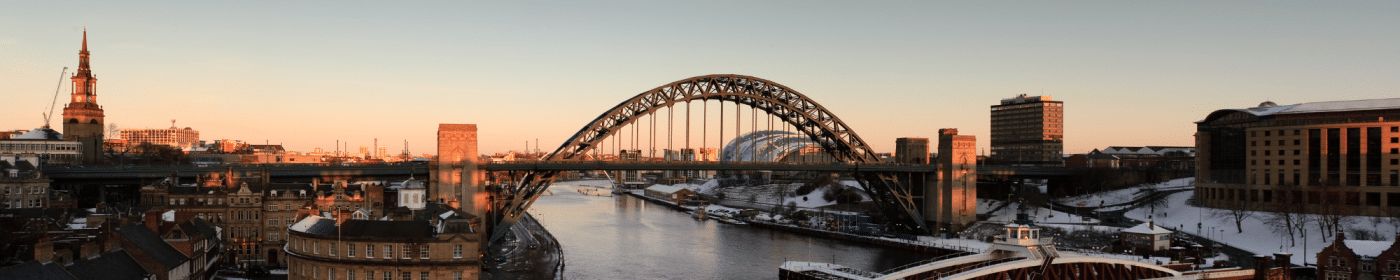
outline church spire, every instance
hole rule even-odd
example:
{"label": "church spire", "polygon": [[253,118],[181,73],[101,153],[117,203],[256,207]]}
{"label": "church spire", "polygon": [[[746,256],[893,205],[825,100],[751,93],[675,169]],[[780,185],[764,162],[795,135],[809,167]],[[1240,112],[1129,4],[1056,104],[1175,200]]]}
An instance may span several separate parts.
{"label": "church spire", "polygon": [[91,72],[89,62],[89,56],[90,54],[87,47],[86,27],[84,27],[83,36],[82,47],[79,54],[80,58],[80,63],[77,71],[76,76],[87,77],[91,78]]}

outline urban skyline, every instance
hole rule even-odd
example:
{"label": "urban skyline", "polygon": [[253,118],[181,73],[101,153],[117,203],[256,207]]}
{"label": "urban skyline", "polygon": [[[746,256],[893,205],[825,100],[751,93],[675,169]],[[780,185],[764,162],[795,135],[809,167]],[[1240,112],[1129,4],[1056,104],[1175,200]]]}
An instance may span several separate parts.
{"label": "urban skyline", "polygon": [[[1065,153],[1080,153],[1113,145],[1192,145],[1193,122],[1215,109],[1250,107],[1269,99],[1280,104],[1389,97],[1396,87],[1399,37],[1389,16],[1400,9],[1395,3],[1256,5],[1252,3],[1127,3],[1107,5],[1019,3],[1002,6],[980,4],[895,3],[882,6],[830,3],[760,3],[736,10],[721,5],[630,3],[551,3],[528,7],[491,3],[457,3],[409,7],[356,3],[339,6],[292,4],[269,12],[263,5],[211,4],[92,3],[76,11],[44,3],[20,3],[0,20],[0,48],[19,55],[0,57],[0,86],[16,113],[0,120],[3,129],[33,129],[43,124],[36,113],[49,107],[56,72],[65,66],[74,71],[83,25],[89,26],[94,72],[102,81],[100,94],[110,122],[125,128],[161,128],[170,118],[205,133],[205,140],[222,139],[282,143],[292,150],[332,149],[337,139],[358,148],[378,137],[399,152],[398,141],[407,140],[415,154],[432,150],[433,122],[477,123],[493,137],[481,139],[482,154],[521,149],[526,140],[549,152],[597,114],[642,91],[690,77],[724,73],[750,75],[778,82],[814,98],[848,123],[879,152],[893,152],[895,137],[934,137],[938,128],[960,128],[965,135],[988,135],[987,107],[1018,94],[1049,95],[1072,104],[1065,119]],[[180,12],[215,9],[223,12],[207,14]]]}

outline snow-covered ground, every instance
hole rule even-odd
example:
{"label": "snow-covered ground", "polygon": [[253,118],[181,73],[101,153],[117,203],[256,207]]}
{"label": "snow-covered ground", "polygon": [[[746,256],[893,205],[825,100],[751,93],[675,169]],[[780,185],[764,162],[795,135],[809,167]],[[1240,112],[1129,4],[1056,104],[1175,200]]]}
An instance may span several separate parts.
{"label": "snow-covered ground", "polygon": [[[1194,177],[1187,177],[1168,181],[1163,183],[1142,185],[1100,193],[1090,194],[1080,196],[1057,199],[1058,202],[1068,205],[1077,205],[1082,202],[1086,206],[1113,205],[1130,202],[1148,193],[1143,190],[1150,189],[1154,189],[1159,191],[1189,188],[1193,187]],[[1112,211],[1121,209],[1123,207],[1104,207],[1103,211]]]}
{"label": "snow-covered ground", "polygon": [[[1089,214],[1087,213],[1066,213],[1045,208],[1039,208],[1031,207],[1027,214],[1036,222],[1043,225],[1052,224],[1096,224],[1100,221],[1094,218],[1090,218],[1086,221],[1083,216],[1076,214]],[[998,223],[1009,223],[1015,219],[1016,213],[1016,208],[1019,207],[1019,203],[1014,203],[997,211],[987,220],[987,222]],[[986,213],[981,209],[988,208],[985,203],[978,206],[979,213]]]}
{"label": "snow-covered ground", "polygon": [[[1305,258],[1308,263],[1315,263],[1316,253],[1332,242],[1331,238],[1323,239],[1320,226],[1310,226],[1306,241],[1300,236],[1295,236],[1296,246],[1289,246],[1287,233],[1275,234],[1274,227],[1266,226],[1264,221],[1270,213],[1254,211],[1250,217],[1241,222],[1242,234],[1236,227],[1232,219],[1227,217],[1215,218],[1211,215],[1214,209],[1189,206],[1185,202],[1193,196],[1193,190],[1170,195],[1167,207],[1158,207],[1156,215],[1151,215],[1148,208],[1135,209],[1126,213],[1124,217],[1141,220],[1152,219],[1156,224],[1171,229],[1184,228],[1186,232],[1203,236],[1258,254],[1270,255],[1282,251],[1292,253],[1294,257],[1291,261],[1299,265]],[[1373,224],[1368,217],[1354,217],[1354,221],[1343,226],[1348,229],[1362,229],[1375,231],[1378,236],[1395,237],[1395,227],[1385,223]],[[1196,223],[1201,222],[1201,228],[1197,228]]]}

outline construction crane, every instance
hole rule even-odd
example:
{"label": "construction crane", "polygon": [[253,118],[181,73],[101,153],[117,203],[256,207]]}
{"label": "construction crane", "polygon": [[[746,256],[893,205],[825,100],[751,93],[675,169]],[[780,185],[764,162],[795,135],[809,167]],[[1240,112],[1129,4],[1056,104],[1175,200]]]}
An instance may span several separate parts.
{"label": "construction crane", "polygon": [[56,103],[57,96],[58,96],[61,89],[61,85],[63,84],[63,79],[66,74],[67,67],[63,67],[61,72],[59,81],[56,87],[55,92],[51,106],[47,113],[42,114],[44,118],[44,128],[51,129],[50,122]]}

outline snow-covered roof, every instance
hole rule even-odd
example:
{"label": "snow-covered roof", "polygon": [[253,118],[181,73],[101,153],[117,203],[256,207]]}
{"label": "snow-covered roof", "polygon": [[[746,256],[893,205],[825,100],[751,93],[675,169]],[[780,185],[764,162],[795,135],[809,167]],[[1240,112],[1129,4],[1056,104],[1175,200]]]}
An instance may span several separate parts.
{"label": "snow-covered roof", "polygon": [[1357,255],[1361,257],[1376,257],[1382,254],[1387,249],[1391,247],[1392,242],[1388,241],[1353,240],[1343,240],[1344,244],[1349,248]]}
{"label": "snow-covered roof", "polygon": [[54,130],[47,128],[38,128],[17,136],[10,139],[19,140],[63,140],[62,134]]}
{"label": "snow-covered roof", "polygon": [[1400,98],[1389,98],[1385,99],[1352,100],[1342,101],[1330,101],[1303,103],[1290,105],[1277,105],[1272,102],[1265,102],[1256,107],[1240,109],[1222,109],[1226,110],[1250,113],[1256,116],[1264,116],[1280,114],[1297,114],[1327,112],[1358,111],[1374,110],[1395,109],[1400,108]]}
{"label": "snow-covered roof", "polygon": [[685,188],[677,186],[659,185],[653,185],[645,190],[667,193],[673,193],[681,190]]}
{"label": "snow-covered roof", "polygon": [[[321,217],[322,216],[309,216],[290,226],[288,230],[303,232],[314,232],[313,228],[320,228],[317,226],[322,220],[329,221],[329,226],[334,226],[334,219]],[[321,227],[325,227],[324,223]]]}
{"label": "snow-covered roof", "polygon": [[[1121,231],[1124,233],[1147,234],[1168,234],[1172,233],[1171,231],[1159,226],[1149,223],[1142,223],[1137,226]],[[1149,229],[1149,224],[1151,224],[1151,228]]]}
{"label": "snow-covered roof", "polygon": [[423,189],[425,188],[420,180],[409,179],[400,184],[400,188],[405,189]]}

